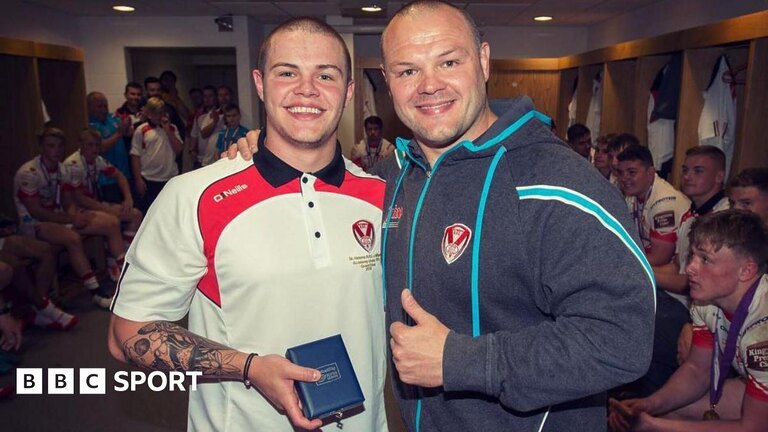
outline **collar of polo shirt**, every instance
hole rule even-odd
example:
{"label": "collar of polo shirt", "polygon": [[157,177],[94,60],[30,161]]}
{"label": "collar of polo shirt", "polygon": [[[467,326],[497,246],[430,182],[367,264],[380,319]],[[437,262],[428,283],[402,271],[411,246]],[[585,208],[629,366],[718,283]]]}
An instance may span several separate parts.
{"label": "collar of polo shirt", "polygon": [[[272,186],[276,188],[302,176],[304,173],[292,167],[280,159],[270,151],[264,144],[266,134],[266,130],[262,130],[259,136],[258,143],[258,151],[254,154],[253,159],[254,164],[260,173]],[[309,173],[324,182],[333,186],[340,187],[344,179],[346,167],[342,156],[340,143],[337,140],[334,157],[330,163],[319,171],[313,173]]]}

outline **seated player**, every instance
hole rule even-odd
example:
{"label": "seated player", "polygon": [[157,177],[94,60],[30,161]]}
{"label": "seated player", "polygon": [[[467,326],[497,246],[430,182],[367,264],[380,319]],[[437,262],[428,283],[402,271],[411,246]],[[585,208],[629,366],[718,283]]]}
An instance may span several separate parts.
{"label": "seated player", "polygon": [[[69,156],[64,163],[70,175],[70,182],[74,189],[75,202],[80,208],[103,211],[116,217],[126,226],[122,232],[125,241],[128,245],[132,240],[142,220],[142,212],[135,208],[128,181],[124,174],[100,155],[99,150],[100,135],[97,130],[88,128],[82,131],[79,136],[80,149]],[[118,204],[104,201],[100,199],[99,186],[99,176],[111,177],[115,179],[122,195],[122,203]]]}
{"label": "seated player", "polygon": [[731,207],[750,211],[759,215],[765,224],[768,225],[768,168],[750,168],[742,171],[735,177],[730,182],[728,186],[728,196]]}
{"label": "seated player", "polygon": [[[119,257],[125,253],[125,245],[120,234],[119,220],[105,212],[79,210],[72,202],[71,187],[68,183],[69,175],[65,166],[61,163],[66,139],[61,129],[47,128],[38,137],[40,155],[22,165],[14,176],[14,198],[20,223],[20,234],[46,241],[55,246],[66,248],[74,271],[81,279],[85,287],[93,293],[94,302],[100,307],[109,308],[111,301],[111,294],[101,287],[88,259],[84,251],[81,235],[101,235],[107,237],[113,256]],[[110,271],[110,277],[119,276],[119,269]]]}
{"label": "seated player", "polygon": [[[693,431],[706,432],[729,431],[752,432],[765,431],[768,424],[768,278],[765,274],[768,263],[768,231],[757,215],[741,210],[732,209],[701,216],[695,221],[691,233],[691,257],[686,269],[689,278],[690,294],[695,303],[691,311],[693,322],[693,347],[685,362],[662,388],[648,397],[620,402],[611,399],[608,423],[613,431]],[[737,372],[738,378],[728,379],[728,372],[731,367]]]}

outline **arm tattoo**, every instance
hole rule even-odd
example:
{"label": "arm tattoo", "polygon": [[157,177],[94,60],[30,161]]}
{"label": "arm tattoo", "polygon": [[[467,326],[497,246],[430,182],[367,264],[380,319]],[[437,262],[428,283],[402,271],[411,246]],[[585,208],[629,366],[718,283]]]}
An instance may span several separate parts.
{"label": "arm tattoo", "polygon": [[128,339],[123,345],[123,351],[127,360],[134,365],[154,370],[167,371],[202,371],[204,376],[223,378],[238,378],[242,375],[240,369],[233,364],[237,351],[218,343],[194,334],[184,328],[172,323],[164,321],[157,321],[148,324],[141,328],[136,335]]}

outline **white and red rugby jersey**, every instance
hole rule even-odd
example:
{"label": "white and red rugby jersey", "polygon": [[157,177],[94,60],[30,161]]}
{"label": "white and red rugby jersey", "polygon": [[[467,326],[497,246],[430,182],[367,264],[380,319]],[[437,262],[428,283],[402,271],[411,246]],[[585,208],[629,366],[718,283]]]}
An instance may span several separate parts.
{"label": "white and red rugby jersey", "polygon": [[[746,382],[745,394],[761,401],[768,401],[768,276],[763,275],[748,310],[748,314],[740,331],[737,338],[737,347],[732,366]],[[691,315],[693,323],[693,344],[700,347],[714,349],[717,341],[719,352],[724,351],[731,322],[731,318],[715,305],[694,305],[691,309]],[[719,370],[719,355],[714,357],[715,372]]]}
{"label": "white and red rugby jersey", "polygon": [[[253,162],[240,159],[224,160],[171,180],[151,207],[127,255],[125,267],[113,305],[114,314],[133,321],[177,320],[189,313],[189,330],[244,352],[284,355],[287,348],[336,334],[343,337],[365,397],[365,411],[343,420],[345,429],[365,431],[386,430],[383,394],[385,375],[385,330],[381,286],[380,239],[384,181],[367,174],[342,156],[339,146],[332,164],[315,174],[301,173],[277,158],[261,143]],[[228,431],[250,430],[293,431],[288,419],[274,409],[255,389],[248,389],[239,381],[204,383],[190,394],[189,429]],[[326,430],[335,430],[333,423]]]}
{"label": "white and red rugby jersey", "polygon": [[89,164],[81,154],[79,149],[64,160],[64,164],[68,171],[69,178],[68,182],[72,188],[80,188],[86,196],[93,198],[97,198],[98,179],[100,174],[110,178],[116,174],[117,168],[101,156],[97,156],[93,164]]}

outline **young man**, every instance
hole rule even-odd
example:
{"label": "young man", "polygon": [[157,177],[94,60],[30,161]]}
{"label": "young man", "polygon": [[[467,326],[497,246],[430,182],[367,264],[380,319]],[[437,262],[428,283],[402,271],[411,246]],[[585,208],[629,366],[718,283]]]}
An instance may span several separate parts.
{"label": "young man", "polygon": [[[650,395],[661,388],[678,368],[680,364],[678,356],[680,350],[679,342],[688,344],[684,330],[690,321],[687,277],[684,272],[687,261],[688,237],[690,226],[696,216],[708,213],[716,207],[718,211],[728,207],[722,191],[725,165],[725,157],[719,149],[709,146],[689,148],[683,166],[683,190],[693,201],[682,217],[675,246],[676,253],[671,263],[654,266],[654,272],[660,292],[657,293],[657,306],[654,330],[654,347],[650,369],[645,376],[636,382],[621,389],[632,397],[642,397]],[[629,152],[633,152],[637,147],[630,147]],[[652,205],[653,201],[649,201],[646,205]]]}
{"label": "young man", "polygon": [[744,170],[731,180],[728,187],[728,196],[731,207],[751,211],[759,215],[766,225],[768,225],[768,168],[750,168]]}
{"label": "young man", "polygon": [[182,144],[181,137],[175,125],[170,122],[165,107],[165,103],[159,97],[151,97],[144,108],[147,122],[136,129],[133,137],[131,151],[131,161],[135,184],[139,200],[138,208],[144,216],[168,180],[175,176],[179,173],[175,158],[181,152]]}
{"label": "young man", "polygon": [[[578,429],[587,431],[605,429],[605,390],[641,377],[647,368],[651,352],[654,293],[651,268],[627,228],[632,225],[624,202],[589,164],[552,135],[545,118],[534,111],[530,99],[517,100],[498,120],[488,106],[485,85],[490,73],[490,50],[467,12],[443,1],[421,1],[407,4],[392,18],[383,35],[384,71],[398,116],[414,133],[414,141],[398,140],[398,149],[405,153],[402,170],[387,185],[383,261],[395,394],[408,431],[524,430],[559,431]],[[604,271],[608,268],[622,268],[621,274]]]}
{"label": "young man", "polygon": [[82,279],[84,286],[92,292],[94,301],[99,307],[108,308],[111,302],[111,293],[105,288],[101,287],[84,252],[81,235],[101,235],[106,237],[112,246],[115,237],[121,241],[118,220],[111,215],[98,211],[86,211],[73,206],[68,169],[61,163],[65,142],[64,132],[55,128],[47,128],[37,137],[40,148],[40,155],[22,165],[14,176],[14,198],[20,223],[20,234],[38,238],[55,246],[66,248],[74,271]]}
{"label": "young man", "polygon": [[688,198],[656,174],[651,153],[645,146],[633,145],[628,147],[617,156],[619,181],[631,213],[640,235],[647,258],[651,265],[658,266],[668,264],[674,256],[680,225],[684,214],[688,211],[690,204]]}
{"label": "young man", "polygon": [[610,135],[601,136],[596,139],[594,152],[592,161],[593,165],[606,179],[610,181],[612,172],[611,167],[608,147],[609,143],[616,135],[614,134],[608,134]]}
{"label": "young man", "polygon": [[[129,253],[115,302],[109,334],[109,349],[116,358],[144,367],[162,370],[197,370],[213,380],[190,392],[189,430],[226,430],[293,431],[294,427],[313,430],[322,426],[322,421],[303,418],[294,387],[294,380],[318,381],[320,372],[296,366],[282,357],[289,347],[341,333],[365,397],[365,409],[341,420],[345,429],[356,431],[386,431],[384,408],[385,344],[380,255],[377,251],[385,184],[343,158],[336,136],[343,109],[352,99],[351,62],[343,39],[326,23],[307,18],[290,20],[267,35],[253,79],[267,114],[265,132],[260,137],[260,149],[252,162],[243,160],[223,161],[171,180],[146,218]],[[189,330],[170,323],[189,313]],[[323,429],[337,430],[333,423]]]}
{"label": "young man", "polygon": [[583,157],[589,159],[592,148],[592,139],[590,130],[584,124],[577,123],[568,128],[566,135],[567,137],[568,145],[577,153]]}
{"label": "young man", "polygon": [[138,82],[130,82],[126,84],[124,92],[125,102],[115,111],[115,116],[123,120],[127,120],[130,126],[127,130],[124,137],[128,138],[128,148],[133,134],[133,126],[142,121],[141,114],[141,106],[143,95],[143,88]]}
{"label": "young man", "polygon": [[359,166],[369,173],[376,163],[386,158],[394,152],[395,146],[382,136],[383,123],[382,119],[376,116],[370,116],[364,120],[364,126],[366,137],[356,144],[352,149],[350,158]]}
{"label": "young man", "polygon": [[[84,129],[79,136],[79,150],[71,154],[64,162],[70,176],[70,182],[74,188],[75,203],[81,208],[92,210],[99,210],[113,215],[126,225],[122,232],[125,243],[129,244],[132,240],[142,221],[142,213],[135,207],[127,178],[111,164],[98,154],[98,132],[93,129]],[[114,177],[123,197],[123,201],[118,204],[103,201],[99,195],[98,176]],[[110,271],[116,270],[118,277],[122,266],[120,262],[120,267],[114,268],[110,266]]]}
{"label": "young man", "polygon": [[695,217],[729,208],[729,204],[723,189],[725,174],[725,154],[717,147],[705,145],[690,148],[686,153],[686,157],[682,166],[682,191],[691,201],[691,206],[683,216],[678,233],[676,248],[677,259],[673,263],[653,267],[658,286],[683,303],[686,307],[689,305],[687,277],[685,273],[689,249],[688,234]]}
{"label": "young man", "polygon": [[[733,209],[714,213],[697,218],[691,231],[691,258],[686,268],[691,288],[690,293],[695,303],[691,311],[694,326],[693,347],[686,361],[663,388],[647,398],[618,402],[612,400],[609,424],[614,431],[678,431],[723,432],[728,431],[751,432],[764,431],[768,420],[768,279],[765,275],[768,258],[768,232],[759,217],[746,211]],[[738,378],[727,379],[731,367],[737,372]]]}
{"label": "young man", "polygon": [[[211,86],[204,86],[203,93],[204,113],[197,117],[191,133],[192,142],[190,147],[193,151],[192,153],[195,168],[209,165],[217,160],[216,146],[219,132],[223,129],[223,115],[219,109],[217,91],[215,87]],[[223,98],[226,99],[225,95],[226,91],[222,91]]]}
{"label": "young man", "polygon": [[638,139],[633,135],[628,133],[624,133],[616,136],[609,140],[607,148],[609,164],[611,168],[611,174],[609,178],[610,183],[620,189],[621,188],[618,176],[618,155],[625,149],[631,145],[640,145]]}
{"label": "young man", "polygon": [[238,139],[246,136],[248,129],[240,124],[241,116],[239,108],[236,104],[230,103],[222,108],[222,112],[224,113],[224,120],[225,128],[218,133],[216,148],[216,154],[218,155],[227,150],[231,145],[236,143]]}

